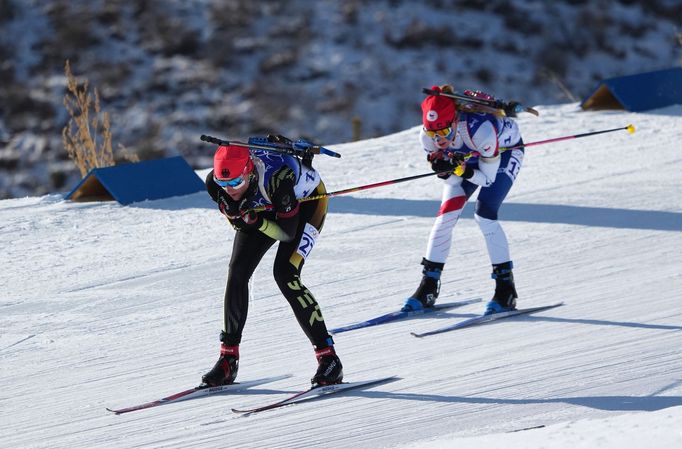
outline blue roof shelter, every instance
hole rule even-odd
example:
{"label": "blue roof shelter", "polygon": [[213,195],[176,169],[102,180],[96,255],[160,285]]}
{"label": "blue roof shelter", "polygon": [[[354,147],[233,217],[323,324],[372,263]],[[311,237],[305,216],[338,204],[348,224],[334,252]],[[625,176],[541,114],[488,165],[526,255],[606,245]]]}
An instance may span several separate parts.
{"label": "blue roof shelter", "polygon": [[76,201],[109,201],[114,200],[124,205],[147,200],[154,200],[176,196],[188,195],[205,189],[204,183],[182,156],[177,156],[156,160],[146,161],[92,169],[64,199]]}
{"label": "blue roof shelter", "polygon": [[644,111],[661,108],[676,104],[682,104],[682,67],[668,69],[606,79],[600,82],[592,93],[584,99],[581,105],[582,109],[623,109],[634,112]]}

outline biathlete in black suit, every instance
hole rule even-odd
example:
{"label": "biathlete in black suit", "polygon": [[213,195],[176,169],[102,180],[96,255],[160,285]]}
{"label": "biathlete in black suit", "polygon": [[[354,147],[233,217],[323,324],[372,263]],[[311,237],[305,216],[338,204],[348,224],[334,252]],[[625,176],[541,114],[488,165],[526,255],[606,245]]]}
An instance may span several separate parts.
{"label": "biathlete in black suit", "polygon": [[[308,161],[284,154],[230,145],[219,147],[214,156],[214,167],[205,180],[208,193],[236,230],[230,262],[224,301],[224,329],[220,336],[220,356],[216,364],[202,379],[204,385],[213,386],[232,384],[237,376],[240,344],[248,310],[249,280],[264,255],[274,244],[278,243],[273,272],[276,283],[290,305],[301,327],[313,346],[318,363],[318,369],[312,380],[313,385],[325,385],[339,383],[343,380],[342,364],[336,353],[318,304],[313,295],[300,280],[301,270],[315,243],[324,223],[328,201],[326,197],[312,201],[300,202],[296,199],[326,193],[325,187],[318,173]],[[252,209],[264,206],[268,208],[257,212]]]}

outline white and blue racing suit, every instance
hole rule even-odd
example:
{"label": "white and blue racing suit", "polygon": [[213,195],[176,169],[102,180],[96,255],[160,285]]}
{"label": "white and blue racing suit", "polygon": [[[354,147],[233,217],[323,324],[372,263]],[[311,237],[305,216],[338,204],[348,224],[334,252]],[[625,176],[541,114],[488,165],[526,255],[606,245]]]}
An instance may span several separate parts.
{"label": "white and blue racing suit", "polygon": [[473,176],[466,180],[459,176],[451,175],[445,179],[440,208],[430,234],[425,256],[427,260],[438,263],[445,263],[451,248],[453,230],[467,201],[476,190],[481,186],[476,205],[475,218],[485,238],[491,264],[503,263],[511,260],[507,238],[498,221],[498,211],[520,171],[524,155],[523,148],[500,152],[500,147],[510,147],[522,144],[520,132],[514,119],[487,114],[459,112],[455,139],[447,149],[440,150],[422,129],[420,137],[424,150],[433,157],[438,152],[444,151],[444,158],[450,152],[474,155],[467,160],[467,166],[473,168]]}

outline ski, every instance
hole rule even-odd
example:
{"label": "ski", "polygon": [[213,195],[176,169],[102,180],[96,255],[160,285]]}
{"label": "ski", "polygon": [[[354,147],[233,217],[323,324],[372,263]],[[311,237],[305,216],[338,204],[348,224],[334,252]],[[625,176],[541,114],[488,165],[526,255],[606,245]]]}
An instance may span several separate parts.
{"label": "ski", "polygon": [[514,310],[512,311],[496,313],[489,315],[484,315],[471,318],[460,322],[427,332],[421,333],[416,333],[412,332],[411,335],[420,338],[472,326],[482,324],[501,319],[525,314],[529,314],[554,308],[563,305],[563,302],[550,305],[528,308]]}
{"label": "ski", "polygon": [[364,328],[396,321],[423,315],[447,310],[475,303],[480,302],[482,298],[476,298],[455,302],[439,304],[424,309],[413,311],[396,311],[386,314],[364,321],[355,323],[329,330],[329,334],[336,334],[357,329]]}
{"label": "ski", "polygon": [[304,391],[302,391],[280,401],[262,406],[249,409],[237,409],[233,408],[232,412],[246,416],[263,411],[269,410],[293,404],[327,397],[328,395],[376,385],[400,379],[396,376],[390,376],[382,378],[364,381],[348,382],[337,384],[321,386],[316,386]]}
{"label": "ski", "polygon": [[129,407],[117,409],[106,408],[117,415],[139,410],[146,409],[166,404],[192,399],[225,393],[231,393],[243,390],[250,387],[272,382],[292,377],[291,373],[277,376],[263,378],[241,383],[236,383],[228,385],[213,387],[204,387],[200,386],[176,393],[158,400],[153,401]]}

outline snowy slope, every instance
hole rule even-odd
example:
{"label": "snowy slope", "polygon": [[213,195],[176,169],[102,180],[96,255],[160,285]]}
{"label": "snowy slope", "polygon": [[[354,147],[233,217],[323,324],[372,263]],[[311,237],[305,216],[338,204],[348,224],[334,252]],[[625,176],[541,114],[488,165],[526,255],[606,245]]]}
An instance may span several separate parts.
{"label": "snowy slope", "polygon": [[[241,381],[288,372],[294,377],[253,388],[249,394],[212,397],[116,416],[104,410],[156,399],[196,384],[217,357],[226,269],[233,233],[204,193],[123,207],[113,203],[73,204],[58,195],[0,201],[0,244],[3,249],[0,306],[0,442],[3,447],[297,447],[464,447],[635,448],[656,440],[656,447],[671,448],[682,445],[682,310],[680,303],[682,248],[681,106],[639,115],[619,112],[584,113],[575,106],[540,107],[541,117],[524,116],[519,120],[527,142],[634,123],[638,133],[619,132],[529,148],[523,170],[502,212],[513,255],[521,307],[563,300],[567,305],[549,312],[422,339],[411,338],[410,331],[425,331],[483,311],[480,303],[446,314],[341,334],[335,338],[348,381],[398,374],[400,381],[245,418],[232,414],[229,408],[254,406],[278,399],[307,385],[315,367],[313,352],[271,277],[272,251],[256,271],[239,375]],[[325,228],[302,277],[320,303],[329,327],[335,327],[396,309],[418,284],[422,254],[440,195],[439,180],[430,178],[333,198]],[[344,155],[341,160],[315,159],[330,191],[429,171],[417,142],[418,127],[382,138],[331,147]],[[493,289],[484,242],[468,208],[456,231],[454,248],[443,276],[442,301],[489,295]],[[545,426],[510,434],[504,432]]]}
{"label": "snowy slope", "polygon": [[195,169],[211,164],[196,136],[203,134],[244,138],[263,131],[305,136],[317,142],[345,142],[394,133],[412,126],[423,97],[420,88],[452,82],[458,90],[479,89],[508,100],[517,99],[529,105],[574,102],[589,96],[602,79],[681,66],[682,62],[681,3],[677,0],[522,1],[496,0],[375,0],[371,1],[301,0],[173,0],[130,2],[95,0],[1,0],[0,11],[0,198],[16,198],[66,190],[81,175],[68,158],[60,136],[69,119],[62,100],[66,92],[65,63],[69,59],[74,75],[99,91],[102,109],[111,115],[113,148],[118,160],[126,157],[120,145],[143,160],[182,154]]}

